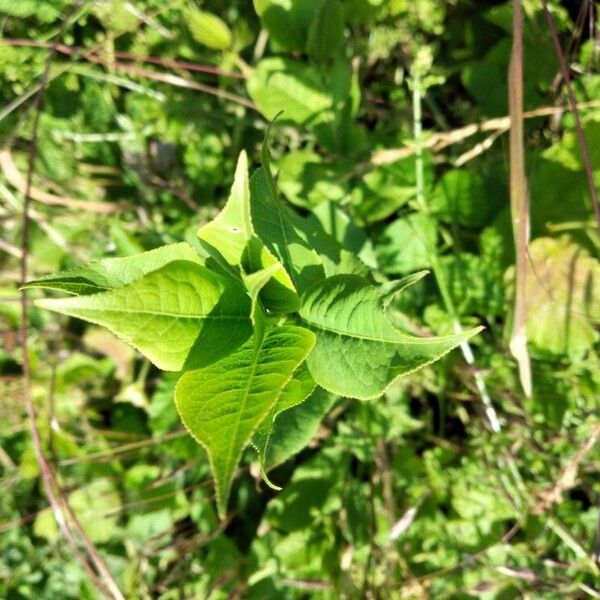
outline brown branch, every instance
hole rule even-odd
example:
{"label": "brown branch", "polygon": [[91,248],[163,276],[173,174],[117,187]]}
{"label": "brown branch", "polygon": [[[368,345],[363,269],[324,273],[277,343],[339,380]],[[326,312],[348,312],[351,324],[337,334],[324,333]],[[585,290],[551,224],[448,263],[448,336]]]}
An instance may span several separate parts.
{"label": "brown branch", "polygon": [[[480,123],[473,123],[451,131],[435,133],[421,143],[422,148],[430,149],[434,152],[439,152],[447,147],[461,142],[478,133],[508,131],[512,125],[510,115],[486,120]],[[404,147],[379,150],[373,153],[369,161],[372,166],[379,166],[392,163],[409,157],[415,154],[416,149],[413,145]],[[524,119],[555,115],[569,107],[563,106],[546,106],[521,113]],[[578,108],[600,108],[600,100],[578,103]]]}
{"label": "brown branch", "polygon": [[[95,64],[108,65],[113,68],[163,83],[206,93],[244,106],[256,111],[255,105],[251,101],[244,97],[230,92],[170,73],[158,73],[132,64],[108,62],[96,53],[95,49],[89,50],[82,48],[71,47],[64,44],[48,43],[17,39],[7,39],[0,42],[8,45],[19,46],[44,47],[50,48],[54,53],[58,52],[71,56],[79,56]],[[176,61],[154,57],[141,57],[129,53],[116,51],[114,55],[125,60],[145,62],[171,67],[230,77],[243,78],[243,74],[225,72],[215,68],[188,62]]]}
{"label": "brown branch", "polygon": [[[257,110],[256,106],[248,99],[242,96],[189,79],[170,73],[162,73],[149,70],[133,65],[122,63],[112,63],[111,65],[114,69],[130,73],[137,76],[156,81],[177,87],[198,91],[224,99],[236,103],[252,110]],[[88,59],[97,64],[103,64],[105,62],[93,56],[89,56]]]}
{"label": "brown branch", "polygon": [[[149,55],[147,56],[142,56],[123,51],[114,51],[114,56],[121,59],[144,63],[148,63],[175,69],[180,69],[235,79],[245,79],[245,75],[240,72],[225,71],[217,67],[186,61],[158,57]],[[1,45],[52,49],[59,53],[69,56],[77,54],[84,55],[90,52],[90,49],[63,44],[16,38],[5,38],[0,40]],[[97,53],[93,49],[92,53]]]}
{"label": "brown branch", "polygon": [[590,196],[597,223],[598,230],[600,234],[600,204],[594,180],[593,169],[589,149],[581,121],[574,92],[571,82],[569,71],[564,54],[561,47],[553,17],[548,9],[547,0],[542,0],[543,9],[551,36],[554,48],[559,61],[560,69],[567,93],[570,107],[574,117],[579,144],[582,154],[585,172]]}
{"label": "brown branch", "polygon": [[[27,90],[20,96],[12,101],[0,111],[0,121],[29,99],[37,94],[40,89],[40,83],[37,83]],[[80,54],[84,58],[86,58],[85,54],[99,52],[103,46],[103,42],[99,42],[94,49],[82,48],[80,53],[78,49],[73,50],[71,57],[76,59]],[[66,64],[57,69],[47,77],[48,82],[57,78],[66,72],[70,68],[71,64]],[[162,5],[146,17],[153,18],[170,8],[170,3],[167,2]],[[113,35],[113,41],[121,36],[129,32],[128,28],[118,32]]]}

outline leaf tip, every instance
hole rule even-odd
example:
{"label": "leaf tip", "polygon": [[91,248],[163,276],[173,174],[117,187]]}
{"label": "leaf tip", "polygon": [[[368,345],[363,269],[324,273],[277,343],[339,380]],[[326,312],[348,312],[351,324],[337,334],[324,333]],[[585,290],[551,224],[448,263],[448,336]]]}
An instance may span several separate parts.
{"label": "leaf tip", "polygon": [[282,487],[277,485],[271,481],[266,472],[264,468],[264,465],[261,461],[260,466],[260,474],[262,479],[266,485],[270,488],[275,491],[280,491],[283,489]]}

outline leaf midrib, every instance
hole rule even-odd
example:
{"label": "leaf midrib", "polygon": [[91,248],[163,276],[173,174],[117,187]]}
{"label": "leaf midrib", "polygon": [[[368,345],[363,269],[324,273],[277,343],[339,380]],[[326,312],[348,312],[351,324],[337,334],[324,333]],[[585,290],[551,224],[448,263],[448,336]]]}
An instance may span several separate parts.
{"label": "leaf midrib", "polygon": [[[104,314],[110,313],[115,314],[123,313],[126,314],[139,314],[157,316],[163,316],[181,319],[210,320],[248,320],[248,317],[244,315],[209,315],[187,314],[165,311],[157,311],[130,309],[110,309],[81,307],[83,308],[78,308],[72,309],[73,313],[80,311],[89,312],[98,312]],[[63,309],[66,311],[70,309]],[[61,310],[57,308],[56,310]]]}
{"label": "leaf midrib", "polygon": [[[253,383],[259,361],[259,358],[264,346],[264,339],[259,349],[253,349],[254,358],[250,368],[250,374],[247,383],[243,392],[243,398],[241,408],[237,411],[236,420],[234,428],[234,435],[231,437],[232,443],[229,444],[227,462],[230,479],[235,464],[234,447],[238,435],[241,416],[245,409],[247,400]],[[229,481],[225,482],[225,486],[229,486]],[[222,493],[226,491],[228,490],[222,490]]]}
{"label": "leaf midrib", "polygon": [[404,339],[397,339],[379,338],[362,334],[358,334],[340,330],[334,327],[316,323],[307,318],[303,317],[301,318],[315,329],[319,329],[331,333],[342,336],[380,343],[393,344],[399,344],[418,345],[431,343],[432,341],[439,342],[454,339],[456,336],[445,336],[430,338],[414,338],[398,332],[398,335]]}

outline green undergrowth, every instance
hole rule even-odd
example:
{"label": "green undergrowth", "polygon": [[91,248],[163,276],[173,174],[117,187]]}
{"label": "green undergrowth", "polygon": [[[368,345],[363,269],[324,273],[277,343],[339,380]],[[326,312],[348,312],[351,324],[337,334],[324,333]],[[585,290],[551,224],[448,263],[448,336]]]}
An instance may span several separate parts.
{"label": "green undergrowth", "polygon": [[[156,0],[84,2],[72,14],[67,0],[0,2],[0,159],[0,598],[103,598],[65,542],[48,506],[25,415],[22,354],[18,343],[22,193],[34,124],[33,97],[53,41],[73,48],[54,55],[38,124],[28,249],[30,392],[37,408],[43,452],[55,469],[65,497],[126,598],[290,599],[385,598],[592,598],[600,594],[597,558],[600,273],[598,236],[573,115],[557,108],[568,101],[540,3],[524,1],[525,111],[541,110],[525,119],[526,162],[531,210],[526,325],[532,363],[533,395],[525,398],[509,348],[514,296],[514,255],[508,191],[508,138],[495,118],[507,115],[507,71],[511,41],[511,1],[285,0],[170,2]],[[596,181],[600,172],[600,61],[589,15],[578,19],[579,3],[548,1],[569,64]],[[495,432],[483,401],[488,395],[501,429]]]}

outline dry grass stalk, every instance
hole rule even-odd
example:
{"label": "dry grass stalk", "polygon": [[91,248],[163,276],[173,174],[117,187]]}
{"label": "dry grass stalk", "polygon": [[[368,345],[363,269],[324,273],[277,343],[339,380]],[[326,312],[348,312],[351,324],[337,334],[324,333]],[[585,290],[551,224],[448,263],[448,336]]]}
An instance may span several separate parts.
{"label": "dry grass stalk", "polygon": [[562,494],[576,486],[579,468],[582,462],[587,455],[594,447],[600,437],[600,424],[597,424],[593,429],[589,437],[569,462],[553,486],[549,489],[539,494],[539,499],[532,510],[533,514],[539,515],[543,513],[553,505],[562,502]]}
{"label": "dry grass stalk", "polygon": [[523,122],[523,12],[521,0],[515,0],[513,4],[513,42],[508,74],[510,129],[510,194],[512,221],[516,258],[515,274],[516,278],[513,326],[510,342],[510,351],[517,361],[521,385],[526,396],[530,397],[532,393],[532,382],[530,358],[527,345],[526,318],[527,314],[526,297],[527,251],[530,230],[529,203],[526,179]]}

